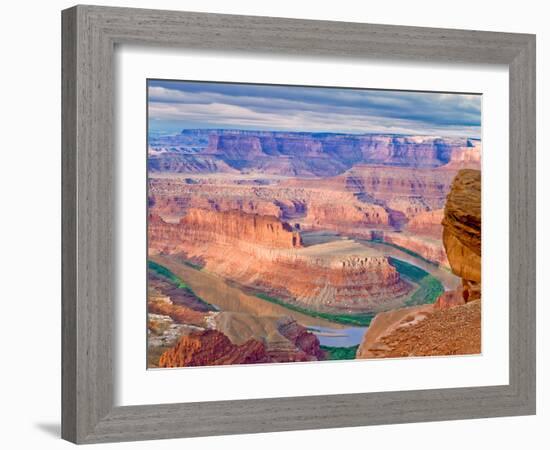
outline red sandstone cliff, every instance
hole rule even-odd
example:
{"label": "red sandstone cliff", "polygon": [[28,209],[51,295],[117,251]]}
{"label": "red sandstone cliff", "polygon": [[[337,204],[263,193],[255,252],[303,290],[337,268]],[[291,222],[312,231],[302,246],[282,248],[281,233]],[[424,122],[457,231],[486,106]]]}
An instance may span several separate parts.
{"label": "red sandstone cliff", "polygon": [[187,211],[186,215],[176,224],[166,222],[158,215],[150,214],[148,227],[150,251],[170,253],[185,252],[191,247],[201,245],[205,243],[216,243],[220,245],[232,245],[240,243],[257,245],[271,248],[288,249],[301,247],[301,238],[299,232],[293,230],[289,224],[271,216],[263,216],[245,213],[241,211],[217,211],[193,208]]}
{"label": "red sandstone cliff", "polygon": [[192,233],[194,240],[207,242],[216,241],[230,242],[236,240],[244,241],[274,248],[296,248],[301,246],[301,240],[299,232],[293,230],[289,224],[281,221],[277,218],[272,216],[263,216],[255,214],[246,214],[239,211],[227,211],[219,212],[208,210],[191,209],[179,222],[180,228]]}

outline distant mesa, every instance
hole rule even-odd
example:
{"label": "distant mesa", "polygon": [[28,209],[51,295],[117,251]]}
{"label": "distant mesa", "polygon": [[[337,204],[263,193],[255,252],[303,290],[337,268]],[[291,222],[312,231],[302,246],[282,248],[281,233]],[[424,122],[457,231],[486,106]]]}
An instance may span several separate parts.
{"label": "distant mesa", "polygon": [[372,164],[392,166],[425,168],[468,163],[474,166],[479,164],[480,141],[468,138],[449,138],[408,135],[364,134],[231,130],[212,129],[208,130],[183,130],[180,134],[167,136],[150,136],[148,165],[151,171],[183,173],[214,173],[255,172],[276,175],[311,177],[332,176],[340,174],[359,164]]}

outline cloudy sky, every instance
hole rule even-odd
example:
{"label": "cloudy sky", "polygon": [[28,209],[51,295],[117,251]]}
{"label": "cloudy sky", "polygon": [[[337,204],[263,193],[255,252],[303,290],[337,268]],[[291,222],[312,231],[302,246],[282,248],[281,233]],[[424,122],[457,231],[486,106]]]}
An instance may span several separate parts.
{"label": "cloudy sky", "polygon": [[148,80],[149,132],[175,133],[187,128],[218,128],[260,130],[317,131],[355,133],[386,133],[448,136],[481,137],[481,96],[475,95],[352,89],[264,85]]}

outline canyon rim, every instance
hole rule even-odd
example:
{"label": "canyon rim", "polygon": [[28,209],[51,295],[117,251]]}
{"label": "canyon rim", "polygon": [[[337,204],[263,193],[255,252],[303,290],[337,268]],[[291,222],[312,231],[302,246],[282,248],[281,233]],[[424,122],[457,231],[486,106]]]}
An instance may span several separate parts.
{"label": "canyon rim", "polygon": [[147,368],[163,368],[268,363],[288,363],[376,358],[465,355],[481,353],[481,95],[471,94],[163,80],[147,80],[147,248]]}

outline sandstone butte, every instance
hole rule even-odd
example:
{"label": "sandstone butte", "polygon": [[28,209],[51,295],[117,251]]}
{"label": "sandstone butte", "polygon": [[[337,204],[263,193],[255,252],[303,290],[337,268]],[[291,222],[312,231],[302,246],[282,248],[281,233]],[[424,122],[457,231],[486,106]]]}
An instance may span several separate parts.
{"label": "sandstone butte", "polygon": [[149,249],[151,253],[184,254],[187,258],[202,262],[206,270],[249,287],[269,292],[272,296],[327,310],[349,309],[370,310],[385,299],[406,294],[411,287],[400,279],[399,273],[382,254],[364,254],[366,250],[361,246],[350,241],[324,244],[306,248],[302,245],[299,232],[286,223],[273,216],[260,216],[239,211],[219,211],[192,209],[175,224],[168,223],[158,216],[152,214],[149,219]]}
{"label": "sandstone butte", "polygon": [[400,309],[376,314],[357,351],[357,358],[370,358],[466,354],[476,354],[481,352],[481,172],[476,170],[465,169],[460,170],[453,181],[444,211],[443,226],[443,238],[451,270],[463,279],[463,287],[443,294],[434,304]]}

